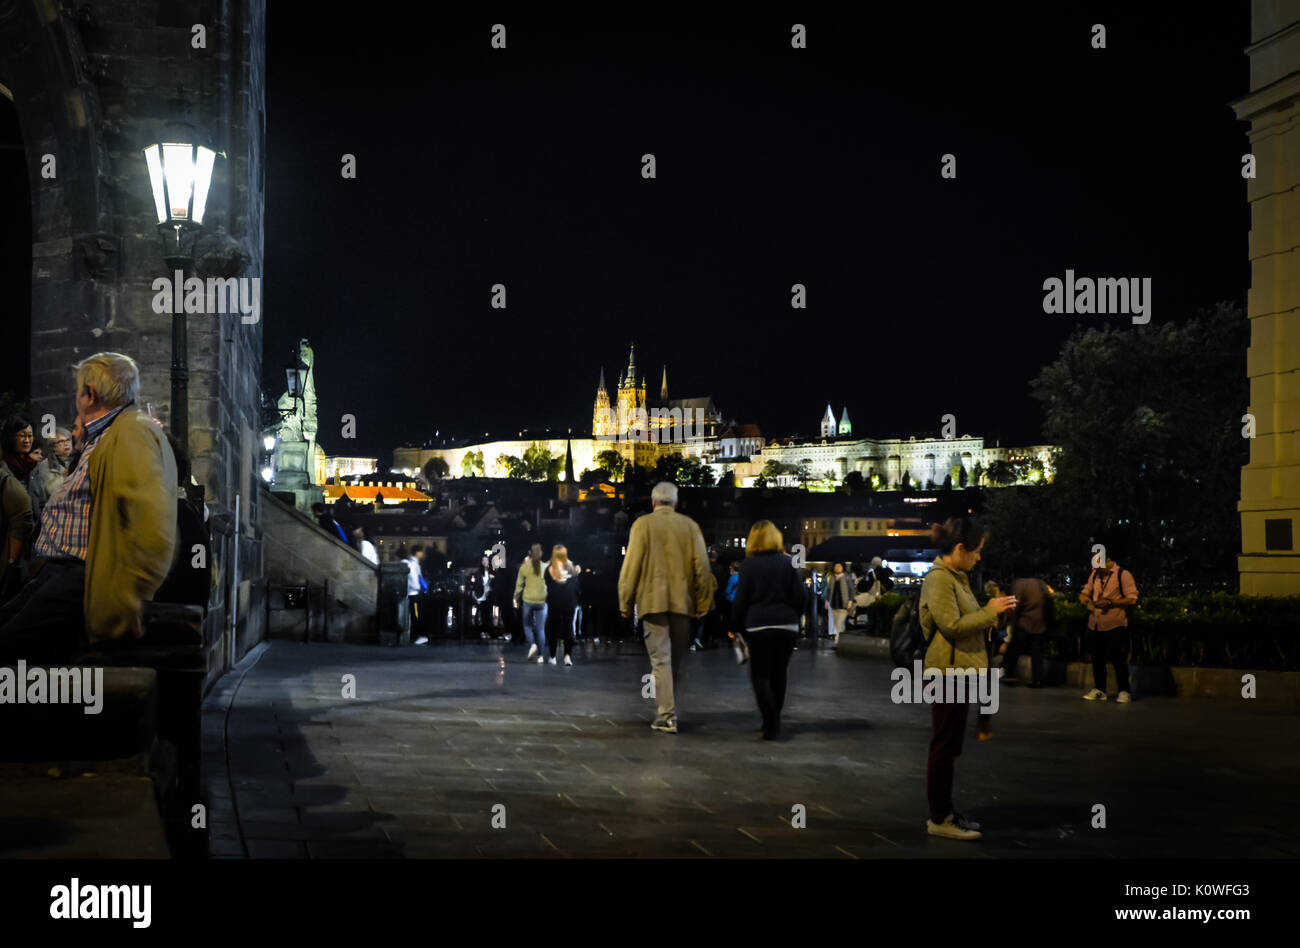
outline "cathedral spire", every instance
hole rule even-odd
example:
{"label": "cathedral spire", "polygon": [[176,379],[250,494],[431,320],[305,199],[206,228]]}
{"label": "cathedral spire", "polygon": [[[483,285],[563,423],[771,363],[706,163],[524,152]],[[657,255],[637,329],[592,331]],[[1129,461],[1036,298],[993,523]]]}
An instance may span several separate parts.
{"label": "cathedral spire", "polygon": [[569,484],[574,483],[574,468],[571,444],[571,439],[572,429],[569,429],[569,435],[566,441],[565,481]]}
{"label": "cathedral spire", "polygon": [[629,360],[626,377],[628,385],[634,385],[636,378],[635,355],[635,348],[634,343],[630,346]]}
{"label": "cathedral spire", "polygon": [[668,388],[666,368],[666,363],[663,369],[660,397],[661,401],[666,402],[668,401]]}
{"label": "cathedral spire", "polygon": [[600,375],[598,387],[598,392],[606,392],[606,387],[603,370],[603,365],[600,369]]}

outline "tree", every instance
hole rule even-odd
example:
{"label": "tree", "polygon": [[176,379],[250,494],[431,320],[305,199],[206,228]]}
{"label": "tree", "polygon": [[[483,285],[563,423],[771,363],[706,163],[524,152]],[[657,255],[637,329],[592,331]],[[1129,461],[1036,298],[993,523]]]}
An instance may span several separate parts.
{"label": "tree", "polygon": [[654,481],[669,481],[680,486],[713,486],[715,482],[714,470],[699,459],[675,454],[667,454],[659,458],[653,470]]}
{"label": "tree", "polygon": [[982,462],[976,462],[973,468],[971,478],[971,484],[977,487],[982,486],[985,474],[985,470]]}
{"label": "tree", "polygon": [[468,450],[462,458],[461,467],[463,477],[470,477],[474,476],[474,452]]}
{"label": "tree", "polygon": [[423,466],[422,471],[425,481],[432,487],[447,477],[451,471],[448,464],[442,457],[433,457]]}
{"label": "tree", "polygon": [[988,466],[988,480],[996,486],[1008,486],[1017,480],[1017,472],[1012,463],[1005,460],[995,460]]}
{"label": "tree", "polygon": [[589,490],[599,484],[611,481],[611,477],[608,471],[601,468],[584,470],[578,479],[578,483],[581,489]]}
{"label": "tree", "polygon": [[597,453],[595,459],[600,468],[608,472],[613,479],[620,480],[624,477],[627,465],[626,459],[617,450],[607,449]]}
{"label": "tree", "polygon": [[1050,487],[998,492],[1015,495],[990,504],[991,545],[995,525],[1007,546],[1022,551],[1037,551],[1078,571],[1086,569],[1093,543],[1103,543],[1112,556],[1152,585],[1179,582],[1213,588],[1234,582],[1241,539],[1237,506],[1241,467],[1248,461],[1248,441],[1241,436],[1240,419],[1249,398],[1245,361],[1250,326],[1241,310],[1226,303],[1188,318],[1149,326],[1077,330],[1064,344],[1057,359],[1042,370],[1030,388],[1043,410],[1045,439],[1061,448]]}
{"label": "tree", "polygon": [[801,486],[806,487],[807,482],[811,479],[811,459],[805,458],[800,461],[795,473],[795,475]]}
{"label": "tree", "polygon": [[775,480],[782,474],[786,472],[787,466],[773,459],[767,461],[762,469],[760,477],[763,481]]}
{"label": "tree", "polygon": [[718,486],[726,488],[735,488],[735,471],[729,468],[718,481]]}
{"label": "tree", "polygon": [[508,478],[525,478],[525,465],[523,460],[516,456],[503,454],[498,456],[496,463],[499,469],[504,469]]}
{"label": "tree", "polygon": [[953,479],[951,474],[948,474],[945,478],[943,482],[942,488],[947,491],[952,490],[953,484]]}
{"label": "tree", "polygon": [[955,468],[958,472],[958,484],[960,488],[967,488],[969,481],[966,469],[963,465],[959,465]]}
{"label": "tree", "polygon": [[522,460],[521,476],[530,481],[558,480],[564,460],[552,454],[549,450],[540,443],[535,441],[526,448]]}
{"label": "tree", "polygon": [[864,493],[867,489],[867,482],[863,475],[860,471],[855,470],[850,472],[844,477],[843,484],[849,494]]}

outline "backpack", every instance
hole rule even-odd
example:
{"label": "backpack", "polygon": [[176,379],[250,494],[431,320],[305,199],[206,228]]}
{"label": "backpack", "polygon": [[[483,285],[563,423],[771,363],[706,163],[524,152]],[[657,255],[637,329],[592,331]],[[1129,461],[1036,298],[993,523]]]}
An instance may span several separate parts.
{"label": "backpack", "polygon": [[[1122,598],[1123,592],[1122,578],[1124,574],[1129,571],[1120,566],[1117,572],[1116,578],[1117,582],[1117,586]],[[1085,584],[1085,587],[1091,585],[1093,581],[1101,570],[1097,568],[1094,568]],[[1136,608],[1136,603],[1132,606],[1126,607],[1126,611],[1130,613]],[[1052,620],[1055,620],[1054,610]]]}
{"label": "backpack", "polygon": [[925,636],[920,623],[919,597],[908,597],[896,611],[892,623],[889,646],[891,658],[896,667],[911,667],[916,660],[924,661],[924,655],[932,639]]}

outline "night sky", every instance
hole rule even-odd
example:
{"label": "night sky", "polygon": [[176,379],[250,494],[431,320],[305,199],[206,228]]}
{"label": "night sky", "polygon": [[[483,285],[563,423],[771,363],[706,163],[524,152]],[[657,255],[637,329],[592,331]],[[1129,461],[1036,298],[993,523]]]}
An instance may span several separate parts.
{"label": "night sky", "polygon": [[[848,409],[860,436],[935,433],[947,411],[965,432],[1022,444],[1040,440],[1040,417],[1026,387],[1078,320],[1133,328],[1126,317],[1045,316],[1043,279],[1078,275],[1153,278],[1153,327],[1224,299],[1245,304],[1249,214],[1240,162],[1248,140],[1227,103],[1247,93],[1248,5],[1222,2],[1182,14],[1093,2],[1027,6],[968,4],[947,14],[880,11],[858,20],[837,5],[795,5],[778,14],[660,4],[628,6],[600,15],[428,6],[382,15],[269,3],[264,378],[273,394],[283,390],[282,366],[299,335],[317,348],[320,440],[329,453],[389,456],[394,446],[447,434],[513,437],[521,427],[587,428],[600,366],[611,388],[633,342],[653,396],[666,361],[671,397],[711,394],[722,411],[771,435],[813,434],[826,402]],[[356,414],[359,438],[350,445],[338,436],[340,414]],[[489,48],[491,23],[506,23],[508,49]],[[808,285],[808,310],[790,309],[790,286]],[[808,49],[790,49],[791,23],[807,25]],[[508,310],[490,308],[490,286],[507,284]],[[357,180],[340,178],[342,154],[358,156]],[[957,155],[957,179],[939,177],[942,154]],[[1107,49],[1091,48],[1091,24],[1106,24]],[[644,152],[657,156],[657,180],[640,177]]]}

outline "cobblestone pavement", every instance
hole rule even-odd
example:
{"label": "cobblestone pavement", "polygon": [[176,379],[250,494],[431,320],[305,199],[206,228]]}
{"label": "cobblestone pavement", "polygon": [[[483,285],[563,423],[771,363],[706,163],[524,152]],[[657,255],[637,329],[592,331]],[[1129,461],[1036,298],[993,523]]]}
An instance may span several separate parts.
{"label": "cobblestone pavement", "polygon": [[[400,648],[274,643],[261,647],[218,685],[204,709],[205,775],[213,857],[866,857],[1296,857],[1300,811],[1300,713],[1235,701],[1152,698],[1126,705],[1084,702],[1074,689],[1003,688],[993,741],[976,742],[973,723],[957,768],[956,805],[984,827],[985,838],[975,844],[934,839],[924,834],[928,708],[890,702],[890,664],[803,647],[793,655],[782,742],[762,742],[747,675],[725,649],[688,654],[679,691],[679,735],[652,732],[653,702],[641,696],[649,662],[640,644],[581,646],[573,667],[523,663],[524,647],[483,643]],[[1106,828],[1092,828],[1095,804],[1105,805]],[[343,697],[344,677],[355,676],[355,697]],[[792,825],[801,806],[807,825]]]}

